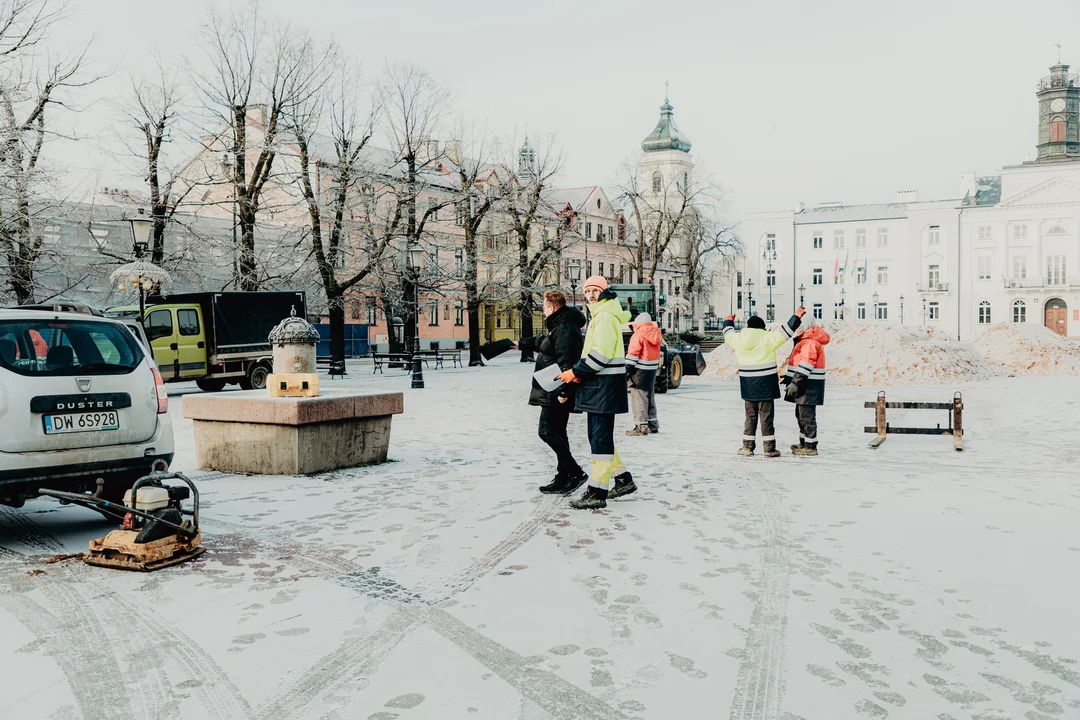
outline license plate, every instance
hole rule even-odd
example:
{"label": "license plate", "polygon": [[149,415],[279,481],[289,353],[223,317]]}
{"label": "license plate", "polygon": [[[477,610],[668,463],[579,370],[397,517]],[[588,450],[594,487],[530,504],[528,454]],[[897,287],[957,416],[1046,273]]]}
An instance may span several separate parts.
{"label": "license plate", "polygon": [[55,434],[112,430],[119,430],[119,420],[117,411],[105,411],[44,416],[45,434]]}

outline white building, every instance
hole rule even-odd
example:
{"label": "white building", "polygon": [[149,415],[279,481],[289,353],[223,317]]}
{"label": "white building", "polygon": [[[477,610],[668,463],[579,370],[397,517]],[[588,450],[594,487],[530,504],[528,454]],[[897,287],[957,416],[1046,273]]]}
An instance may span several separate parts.
{"label": "white building", "polygon": [[993,176],[964,175],[956,199],[919,201],[915,191],[901,191],[892,203],[846,206],[836,201],[809,210],[797,202],[792,211],[750,214],[741,229],[745,255],[743,277],[736,280],[735,314],[743,318],[752,311],[768,319],[783,320],[804,297],[806,307],[820,318],[935,325],[965,340],[996,322],[1040,322],[1063,335],[1080,338],[1080,213],[1080,79],[1064,65],[1055,65],[1036,88],[1040,107],[1037,161],[1006,167]]}

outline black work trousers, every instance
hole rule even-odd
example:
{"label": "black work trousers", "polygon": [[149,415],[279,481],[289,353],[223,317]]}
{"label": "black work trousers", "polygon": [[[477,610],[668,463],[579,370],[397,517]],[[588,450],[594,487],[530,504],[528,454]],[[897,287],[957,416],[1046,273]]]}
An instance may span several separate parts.
{"label": "black work trousers", "polygon": [[580,475],[583,471],[572,454],[567,433],[568,420],[571,413],[572,403],[559,403],[556,398],[553,404],[541,407],[538,429],[539,436],[555,453],[557,457],[557,471],[559,475],[566,477]]}
{"label": "black work trousers", "polygon": [[812,447],[816,448],[817,442],[817,432],[816,405],[804,404],[795,404],[795,413],[800,432],[800,440]]}
{"label": "black work trousers", "polygon": [[774,399],[759,401],[744,401],[745,405],[744,443],[752,447],[755,443],[759,419],[763,443],[768,447],[770,443],[775,444],[774,417],[775,408]]}

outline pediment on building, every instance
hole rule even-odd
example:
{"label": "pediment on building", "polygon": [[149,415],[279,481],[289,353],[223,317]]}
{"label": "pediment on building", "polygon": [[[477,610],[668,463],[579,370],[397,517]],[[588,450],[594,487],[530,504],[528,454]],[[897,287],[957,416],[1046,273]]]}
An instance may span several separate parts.
{"label": "pediment on building", "polygon": [[1080,186],[1062,178],[1051,178],[1001,201],[998,207],[1013,207],[1043,205],[1080,204]]}

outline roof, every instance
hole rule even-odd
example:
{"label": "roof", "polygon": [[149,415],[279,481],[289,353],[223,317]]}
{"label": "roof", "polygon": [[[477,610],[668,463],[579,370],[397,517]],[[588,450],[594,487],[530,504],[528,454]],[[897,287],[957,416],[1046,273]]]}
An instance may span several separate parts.
{"label": "roof", "polygon": [[1001,181],[1001,175],[995,176],[982,176],[978,178],[978,188],[973,196],[969,191],[962,200],[962,207],[981,207],[997,205],[1001,200],[1001,194],[1002,190]]}
{"label": "roof", "polygon": [[600,187],[596,185],[572,188],[553,188],[544,191],[543,197],[546,202],[559,212],[568,205],[576,212],[581,212],[585,204]]}
{"label": "roof", "polygon": [[654,130],[646,137],[641,146],[644,152],[657,152],[675,150],[689,153],[691,148],[691,142],[676,126],[673,115],[673,107],[666,97],[664,103],[660,108],[660,118]]}
{"label": "roof", "polygon": [[873,204],[811,208],[795,214],[794,219],[795,224],[800,225],[820,223],[827,223],[899,219],[907,217],[909,207],[905,204],[885,203]]}

